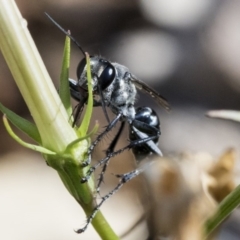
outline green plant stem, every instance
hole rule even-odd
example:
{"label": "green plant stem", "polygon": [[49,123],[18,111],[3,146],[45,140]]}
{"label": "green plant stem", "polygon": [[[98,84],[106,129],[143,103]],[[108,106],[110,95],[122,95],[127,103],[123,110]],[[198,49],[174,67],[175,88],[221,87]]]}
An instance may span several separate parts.
{"label": "green plant stem", "polygon": [[12,74],[37,126],[42,139],[43,144],[46,148],[58,151],[64,150],[65,146],[74,140],[76,135],[74,131],[68,124],[68,117],[52,82],[28,30],[27,25],[27,21],[23,19],[13,0],[0,0],[0,17],[1,25],[0,32],[1,50],[6,60]]}
{"label": "green plant stem", "polygon": [[[14,1],[12,0],[0,0],[0,48],[21,93],[29,109],[40,134],[42,146],[56,153],[56,156],[44,155],[49,165],[57,170],[64,184],[73,197],[80,203],[87,215],[94,209],[94,190],[93,181],[83,184],[80,183],[80,178],[86,170],[81,168],[81,163],[88,148],[88,140],[83,140],[76,144],[69,152],[65,152],[69,144],[77,139],[78,135],[68,122],[68,115],[58,95],[27,28],[27,22],[22,17]],[[106,221],[100,211],[92,223],[94,227],[102,239],[113,240],[118,238]]]}
{"label": "green plant stem", "polygon": [[240,202],[240,185],[239,185],[226,197],[224,199],[219,205],[215,214],[206,221],[205,226],[205,233],[206,237],[213,232],[213,230],[217,228],[232,212],[235,209],[239,206]]}

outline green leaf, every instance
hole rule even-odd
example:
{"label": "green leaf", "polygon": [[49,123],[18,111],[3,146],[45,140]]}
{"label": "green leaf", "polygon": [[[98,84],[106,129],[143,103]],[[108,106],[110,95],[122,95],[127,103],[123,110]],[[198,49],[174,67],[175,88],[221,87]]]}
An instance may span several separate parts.
{"label": "green leaf", "polygon": [[16,114],[10,110],[0,103],[0,111],[3,112],[12,123],[15,126],[19,129],[26,134],[35,141],[40,144],[42,143],[40,135],[36,125],[25,119]]}
{"label": "green leaf", "polygon": [[12,130],[8,122],[6,115],[4,113],[3,120],[4,124],[6,129],[10,136],[20,144],[25,147],[41,153],[51,155],[56,155],[56,153],[43,147],[32,144],[27,143],[20,139]]}
{"label": "green leaf", "polygon": [[72,115],[72,108],[70,98],[69,80],[69,76],[70,58],[70,39],[67,35],[65,42],[64,50],[63,55],[62,67],[61,72],[60,78],[59,95],[62,102],[66,110],[69,117],[69,119]]}
{"label": "green leaf", "polygon": [[211,233],[212,233],[214,229],[219,226],[219,224],[223,222],[232,212],[235,209],[240,205],[240,185],[238,185],[228,196],[224,198],[224,199],[219,205],[215,214],[210,218],[206,221],[205,225],[205,229],[206,237]]}
{"label": "green leaf", "polygon": [[85,114],[82,122],[81,125],[78,130],[77,130],[80,136],[85,136],[87,133],[89,126],[91,118],[93,106],[93,98],[92,81],[91,72],[90,61],[88,53],[86,53],[87,71],[88,89],[88,101]]}

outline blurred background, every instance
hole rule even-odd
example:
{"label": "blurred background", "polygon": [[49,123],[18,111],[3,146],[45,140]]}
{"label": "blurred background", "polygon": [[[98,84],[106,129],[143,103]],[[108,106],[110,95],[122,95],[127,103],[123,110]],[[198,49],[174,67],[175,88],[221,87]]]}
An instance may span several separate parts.
{"label": "blurred background", "polygon": [[[177,1],[171,0],[115,0],[77,0],[45,0],[39,1],[15,0],[23,16],[28,22],[29,29],[57,89],[61,65],[63,48],[65,37],[47,18],[43,12],[49,13],[60,25],[69,30],[87,52],[105,57],[111,61],[120,63],[128,67],[132,73],[161,93],[169,101],[172,109],[169,113],[157,105],[151,97],[139,93],[136,106],[151,106],[158,112],[161,122],[161,136],[159,145],[164,155],[177,154],[184,152],[205,152],[216,158],[229,147],[238,150],[240,141],[239,124],[233,122],[206,118],[205,114],[208,110],[219,109],[239,109],[240,103],[240,1],[236,0],[181,0]],[[63,187],[56,173],[46,165],[39,155],[24,149],[8,136],[0,121],[0,193],[0,223],[1,227],[0,238],[8,240],[21,239],[99,239],[91,227],[84,235],[76,235],[73,230],[83,226],[85,219],[83,212]],[[138,178],[127,185],[103,206],[103,211],[111,224],[119,235],[123,234],[143,216],[143,201],[139,197],[143,192],[143,180]],[[17,88],[6,63],[0,53],[0,101],[6,106],[23,117],[31,119],[27,108]],[[124,173],[134,168],[135,164],[130,151],[112,160],[103,190],[106,194],[115,185],[116,179],[110,173]],[[239,214],[236,212],[225,225],[225,229],[218,234],[218,239],[239,239],[239,230],[236,226],[240,223]],[[76,68],[83,56],[76,46],[72,44],[70,77],[76,80]],[[147,239],[147,225],[142,221],[125,239]],[[96,161],[104,156],[103,150],[107,148],[114,134],[114,130],[99,146],[95,153]],[[93,125],[97,119],[102,127],[107,126],[101,108],[94,108]],[[118,147],[127,145],[127,128]],[[23,138],[25,137],[16,131]]]}

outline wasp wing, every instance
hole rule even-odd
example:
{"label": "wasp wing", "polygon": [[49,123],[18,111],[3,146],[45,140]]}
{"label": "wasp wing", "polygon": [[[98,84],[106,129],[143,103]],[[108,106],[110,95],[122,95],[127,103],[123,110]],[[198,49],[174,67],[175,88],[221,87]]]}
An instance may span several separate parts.
{"label": "wasp wing", "polygon": [[131,80],[137,88],[144,92],[148,94],[157,101],[157,103],[167,110],[169,111],[171,109],[169,104],[166,99],[152,88],[142,81],[141,81],[135,77],[136,76],[131,75]]}

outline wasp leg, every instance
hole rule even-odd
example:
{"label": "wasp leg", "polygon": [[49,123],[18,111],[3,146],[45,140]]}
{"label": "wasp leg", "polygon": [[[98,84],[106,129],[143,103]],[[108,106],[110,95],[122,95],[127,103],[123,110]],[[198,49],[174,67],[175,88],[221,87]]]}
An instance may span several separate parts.
{"label": "wasp leg", "polygon": [[82,233],[86,230],[88,226],[92,221],[96,215],[103,203],[107,201],[111,196],[118,192],[119,189],[126,183],[137,176],[145,170],[140,168],[133,171],[120,175],[115,175],[119,178],[120,178],[118,185],[115,188],[102,198],[101,202],[97,205],[90,216],[88,217],[86,225],[82,228],[77,230],[76,232],[78,233]]}
{"label": "wasp leg", "polygon": [[122,116],[122,113],[119,113],[117,116],[106,128],[96,139],[89,148],[87,153],[88,157],[82,164],[83,167],[88,166],[90,164],[91,160],[89,156],[91,156],[92,153],[97,144],[99,143],[104,136],[105,135],[110,131],[111,131],[114,126],[115,126]]}

